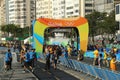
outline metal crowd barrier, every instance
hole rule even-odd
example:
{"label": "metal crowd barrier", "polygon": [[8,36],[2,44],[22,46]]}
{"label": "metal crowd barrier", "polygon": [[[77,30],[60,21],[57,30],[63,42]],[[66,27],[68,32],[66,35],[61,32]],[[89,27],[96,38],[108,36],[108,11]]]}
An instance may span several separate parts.
{"label": "metal crowd barrier", "polygon": [[61,64],[65,66],[73,69],[81,72],[85,73],[90,76],[95,76],[93,77],[98,78],[104,80],[119,80],[120,78],[120,73],[119,73],[105,69],[90,65],[84,63],[76,60],[68,59],[62,57],[60,58]]}

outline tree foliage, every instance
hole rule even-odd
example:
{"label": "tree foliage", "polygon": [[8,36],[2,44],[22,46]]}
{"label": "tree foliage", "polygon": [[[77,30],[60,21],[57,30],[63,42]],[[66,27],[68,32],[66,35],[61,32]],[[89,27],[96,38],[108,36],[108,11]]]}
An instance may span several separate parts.
{"label": "tree foliage", "polygon": [[32,32],[32,28],[30,27],[20,28],[20,26],[18,25],[12,24],[8,24],[6,25],[2,25],[1,27],[1,31],[3,31],[3,32],[8,34],[8,38],[10,33],[13,35],[10,37],[16,38],[14,37],[22,38],[24,38],[22,39],[26,38],[32,34],[29,35],[29,31],[31,33]]}
{"label": "tree foliage", "polygon": [[88,20],[90,31],[90,36],[100,35],[105,33],[110,34],[115,34],[115,33],[117,29],[116,30],[117,25],[117,22],[115,20],[115,13],[113,10],[112,12],[108,14],[106,13],[102,13],[94,11],[95,12],[93,12],[90,14],[86,15],[87,20]]}

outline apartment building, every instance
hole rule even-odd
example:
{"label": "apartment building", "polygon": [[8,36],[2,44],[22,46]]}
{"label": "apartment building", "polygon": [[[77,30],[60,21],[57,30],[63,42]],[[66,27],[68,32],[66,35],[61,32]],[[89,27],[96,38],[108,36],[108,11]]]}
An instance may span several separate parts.
{"label": "apartment building", "polygon": [[0,25],[2,25],[6,24],[6,20],[5,9],[6,8],[5,5],[5,0],[0,0]]}
{"label": "apartment building", "polygon": [[[18,25],[22,28],[27,26],[31,26],[31,21],[34,17],[35,12],[33,8],[35,7],[33,5],[32,7],[30,6],[35,4],[34,1],[35,0],[6,0],[6,4],[7,2],[6,7],[7,7],[6,10],[6,14],[9,14],[6,16],[8,21],[6,22],[9,24],[14,24]],[[32,13],[33,11],[33,15],[31,15]]]}
{"label": "apartment building", "polygon": [[94,8],[96,11],[103,12],[107,12],[108,13],[112,11],[113,9],[114,11],[114,0],[94,0]]}
{"label": "apartment building", "polygon": [[84,11],[85,13],[84,6],[84,0],[36,0],[36,17],[39,18],[44,17],[53,18],[57,19],[56,18],[58,19],[63,18],[68,18],[82,16],[84,17]]}
{"label": "apartment building", "polygon": [[94,0],[85,0],[85,15],[90,14],[92,11],[93,13],[94,7]]}
{"label": "apartment building", "polygon": [[65,0],[53,0],[52,3],[52,18],[57,19],[65,18],[65,11],[66,13],[65,8]]}
{"label": "apartment building", "polygon": [[115,16],[115,20],[118,22],[119,26],[119,31],[120,29],[120,4],[116,4],[115,9],[115,14],[116,12]]}
{"label": "apartment building", "polygon": [[65,3],[65,12],[66,10],[65,15],[66,18],[76,17],[80,15],[79,12],[80,8],[79,4],[79,0],[73,0],[75,1],[71,0],[66,0]]}
{"label": "apartment building", "polygon": [[59,18],[69,18],[83,16],[84,18],[84,0],[73,0],[75,1],[71,0],[53,0],[53,2],[51,3],[53,3],[52,7],[53,11],[52,10],[53,16],[51,17],[56,18],[58,17]]}
{"label": "apartment building", "polygon": [[36,0],[36,18],[46,17],[47,18],[52,18],[52,0]]}

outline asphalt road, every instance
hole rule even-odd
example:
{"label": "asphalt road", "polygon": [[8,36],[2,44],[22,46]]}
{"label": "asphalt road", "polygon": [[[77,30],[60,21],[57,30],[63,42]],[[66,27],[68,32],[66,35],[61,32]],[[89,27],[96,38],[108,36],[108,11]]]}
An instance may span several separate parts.
{"label": "asphalt road", "polygon": [[37,62],[37,66],[35,68],[33,74],[34,72],[35,76],[38,76],[36,77],[40,80],[81,80],[79,79],[78,79],[71,75],[66,73],[65,72],[58,69],[54,70],[52,66],[50,70],[51,71],[47,71],[43,68],[45,68],[45,64],[40,62]]}

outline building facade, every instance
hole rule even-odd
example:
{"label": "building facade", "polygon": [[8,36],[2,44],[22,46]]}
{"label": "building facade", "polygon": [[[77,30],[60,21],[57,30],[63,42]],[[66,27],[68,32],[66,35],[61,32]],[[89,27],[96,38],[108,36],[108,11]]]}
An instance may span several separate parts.
{"label": "building facade", "polygon": [[97,11],[101,12],[105,12],[110,13],[113,9],[114,11],[114,0],[94,0],[94,9]]}
{"label": "building facade", "polygon": [[5,4],[5,0],[0,0],[0,25],[2,25],[6,24],[6,20],[5,9],[6,9]]}
{"label": "building facade", "polygon": [[46,17],[47,18],[52,18],[52,0],[36,0],[36,18]]}
{"label": "building facade", "polygon": [[[6,14],[9,14],[5,17],[7,17],[7,23],[10,24],[14,24],[19,25],[22,29],[24,27],[31,26],[31,21],[34,17],[34,12],[35,13],[34,9],[32,9],[34,6],[31,7],[31,3],[32,5],[36,4],[34,2],[34,0],[27,0],[29,1],[25,0],[6,0],[6,4],[7,2],[6,7],[7,7],[6,10]],[[33,15],[30,14],[33,12]],[[32,15],[33,17],[31,17]]]}
{"label": "building facade", "polygon": [[46,17],[47,18],[53,18],[57,19],[66,18],[77,17],[82,16],[83,18],[85,14],[84,5],[85,7],[84,2],[84,0],[36,0],[36,18]]}
{"label": "building facade", "polygon": [[120,29],[120,4],[117,4],[115,7],[115,20],[118,22],[119,26],[119,31]]}
{"label": "building facade", "polygon": [[65,11],[66,13],[65,8],[65,0],[53,0],[52,3],[52,18],[58,19],[65,18]]}
{"label": "building facade", "polygon": [[73,0],[75,1],[71,0],[66,0],[65,3],[65,17],[67,18],[76,17],[80,16],[79,12],[80,8],[79,4],[79,0]]}
{"label": "building facade", "polygon": [[85,15],[90,14],[92,11],[93,13],[94,7],[94,0],[85,0]]}

